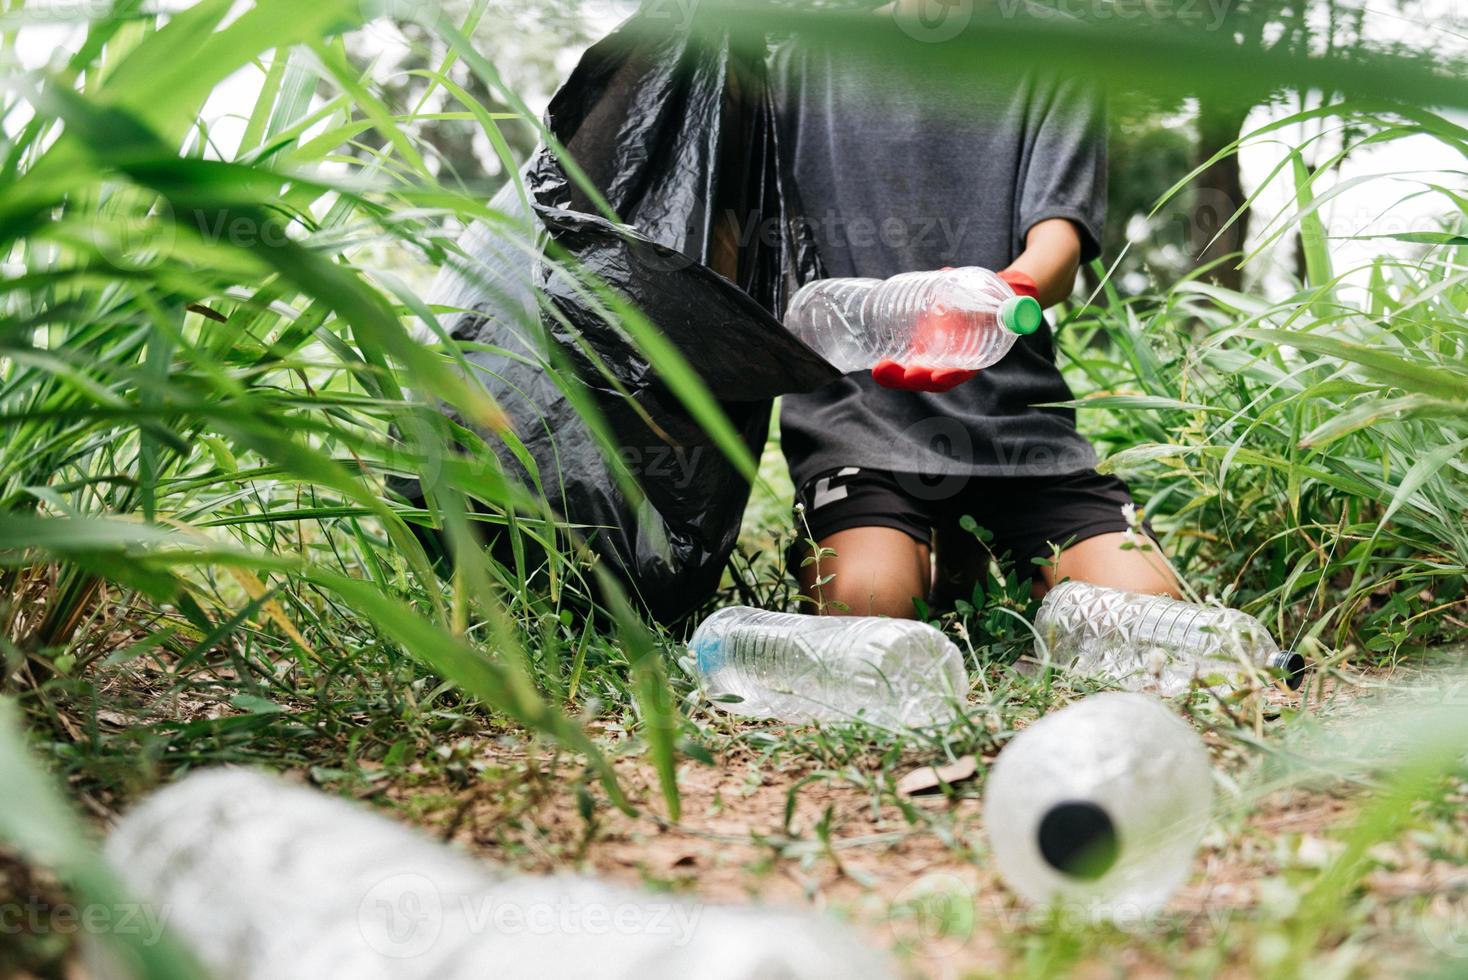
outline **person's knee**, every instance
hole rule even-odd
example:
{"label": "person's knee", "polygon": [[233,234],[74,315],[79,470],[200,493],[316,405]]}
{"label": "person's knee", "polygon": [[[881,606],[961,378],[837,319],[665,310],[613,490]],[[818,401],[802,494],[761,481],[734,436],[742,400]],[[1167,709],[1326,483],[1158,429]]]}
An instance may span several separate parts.
{"label": "person's knee", "polygon": [[822,542],[823,560],[806,565],[801,571],[802,593],[811,600],[806,607],[813,611],[850,615],[871,615],[914,619],[918,611],[913,599],[925,597],[929,586],[929,550],[901,533],[884,528],[864,528],[836,534]]}
{"label": "person's knee", "polygon": [[915,588],[869,580],[865,587],[852,577],[843,583],[843,576],[839,573],[819,589],[818,604],[821,612],[839,615],[880,616],[913,619],[918,615],[914,599],[919,597]]}
{"label": "person's knee", "polygon": [[[847,560],[838,563],[832,562],[818,574],[803,575],[802,592],[807,599],[806,611],[837,615],[886,616],[896,618],[912,618],[917,614],[912,598],[919,593],[920,584],[907,576],[893,576],[890,568],[886,570],[866,563]],[[908,581],[896,581],[897,577]]]}
{"label": "person's knee", "polygon": [[1146,538],[1140,543],[1123,532],[1098,535],[1079,542],[1062,552],[1056,565],[1046,572],[1047,584],[1068,579],[1139,593],[1180,596],[1180,586],[1155,541]]}

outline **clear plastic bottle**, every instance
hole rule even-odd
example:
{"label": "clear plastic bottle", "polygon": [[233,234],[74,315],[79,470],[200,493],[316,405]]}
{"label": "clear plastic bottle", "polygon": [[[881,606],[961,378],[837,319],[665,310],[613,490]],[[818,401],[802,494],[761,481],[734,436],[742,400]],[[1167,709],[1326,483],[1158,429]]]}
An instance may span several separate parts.
{"label": "clear plastic bottle", "polygon": [[[875,617],[819,616],[772,612],[749,607],[729,607],[712,614],[697,629],[689,643],[696,671],[716,705],[735,714],[793,722],[865,720],[888,726],[922,726],[950,718],[967,693],[968,679],[961,652],[941,631],[921,622]],[[738,701],[720,700],[732,694]]]}
{"label": "clear plastic bottle", "polygon": [[1292,689],[1300,687],[1306,664],[1300,653],[1281,651],[1261,622],[1237,610],[1179,601],[1165,596],[1145,595],[1068,580],[1049,591],[1041,605],[1034,626],[1053,663],[1083,674],[1112,677],[1129,690],[1150,690],[1168,697],[1186,691],[1195,678],[1226,688],[1255,687],[1255,677],[1282,677]]}
{"label": "clear plastic bottle", "polygon": [[[141,926],[165,928],[217,980],[472,980],[488,977],[576,980],[591,975],[608,980],[680,980],[692,976],[745,980],[771,977],[886,978],[895,975],[886,959],[833,920],[800,911],[696,902],[577,875],[511,875],[350,801],[258,772],[230,768],[199,771],[149,797],[122,817],[107,838],[104,856],[127,889]],[[113,958],[111,948],[92,936],[87,975],[103,980],[137,977],[136,964]]]}
{"label": "clear plastic bottle", "polygon": [[885,359],[932,367],[978,370],[994,364],[1008,352],[1018,336],[1035,332],[1044,320],[1037,300],[1016,294],[996,273],[977,267],[963,267],[939,271],[903,273],[884,280],[865,278],[837,278],[812,281],[800,289],[791,300],[784,319],[787,328],[843,372],[866,370]]}
{"label": "clear plastic bottle", "polygon": [[1004,747],[989,774],[985,791],[984,820],[996,868],[1013,891],[1032,903],[1065,908],[1089,918],[1131,922],[1157,913],[1189,873],[1196,848],[1206,827],[1212,803],[1212,777],[1207,751],[1198,735],[1154,696],[1110,691],[1093,696],[1046,716],[1017,735]]}

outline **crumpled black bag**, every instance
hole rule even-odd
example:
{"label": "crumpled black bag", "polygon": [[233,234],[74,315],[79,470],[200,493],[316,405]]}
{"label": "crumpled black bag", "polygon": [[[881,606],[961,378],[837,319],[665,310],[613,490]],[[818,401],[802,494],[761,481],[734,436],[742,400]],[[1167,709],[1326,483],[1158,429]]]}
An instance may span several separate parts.
{"label": "crumpled black bag", "polygon": [[[523,171],[535,230],[632,302],[699,374],[757,460],[767,435],[773,397],[812,390],[839,378],[837,370],[785,330],[777,319],[794,287],[821,274],[814,246],[801,232],[790,184],[782,171],[765,68],[765,37],[699,19],[677,31],[643,10],[589,50],[548,107],[547,125],[625,225],[604,219],[551,151],[540,149]],[[477,266],[474,276],[445,270],[429,301],[473,312],[450,316],[445,326],[454,339],[497,347],[467,353],[489,392],[498,399],[538,470],[539,486],[561,517],[576,525],[653,617],[666,622],[682,618],[712,594],[734,545],[751,487],[679,401],[628,336],[590,308],[583,286],[513,238],[481,225],[460,244]],[[582,417],[548,370],[548,343],[594,402],[645,499],[637,506],[623,493]],[[531,484],[531,473],[504,445],[495,445],[505,471]],[[492,202],[501,212],[525,214],[513,185]]]}

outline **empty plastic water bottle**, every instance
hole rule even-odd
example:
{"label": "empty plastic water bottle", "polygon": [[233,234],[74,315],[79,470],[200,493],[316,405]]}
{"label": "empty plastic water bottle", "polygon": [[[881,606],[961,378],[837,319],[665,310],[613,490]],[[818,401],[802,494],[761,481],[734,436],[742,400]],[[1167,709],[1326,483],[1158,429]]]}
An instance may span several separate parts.
{"label": "empty plastic water bottle", "polygon": [[1135,920],[1157,913],[1188,874],[1212,804],[1212,777],[1206,750],[1196,733],[1156,698],[1143,694],[1112,692],[1092,696],[1045,717],[1014,737],[1002,750],[989,775],[985,793],[984,821],[996,866],[1007,884],[1020,896],[1036,904],[1062,907],[1092,919]]}
{"label": "empty plastic water bottle", "polygon": [[1179,601],[1166,596],[1144,595],[1070,580],[1052,588],[1042,603],[1034,625],[1053,662],[1085,675],[1112,677],[1129,690],[1151,690],[1168,697],[1186,691],[1195,678],[1210,686],[1233,688],[1254,686],[1256,677],[1282,677],[1291,688],[1299,688],[1306,665],[1301,654],[1281,650],[1257,619],[1235,610]]}
{"label": "empty plastic water bottle", "polygon": [[973,266],[938,271],[905,273],[883,280],[867,278],[834,278],[809,282],[793,296],[786,313],[785,326],[844,373],[867,369],[886,359],[938,368],[977,370],[993,365],[1009,351],[1018,336],[1033,333],[1042,324],[1042,308],[1034,298],[1016,295],[1007,283],[992,271]]}
{"label": "empty plastic water bottle", "polygon": [[[692,976],[747,980],[770,977],[885,978],[893,975],[885,958],[834,922],[805,912],[707,904],[572,875],[509,875],[356,804],[300,785],[240,768],[198,772],[154,794],[122,818],[106,841],[105,856],[141,909],[138,920],[164,928],[218,980],[473,980],[489,977],[571,980],[592,975],[609,980],[680,980]],[[89,975],[104,980],[136,978],[135,965],[113,959],[110,950],[98,942],[89,945]]]}
{"label": "empty plastic water bottle", "polygon": [[921,622],[873,617],[816,616],[765,611],[749,607],[729,607],[712,614],[696,630],[689,644],[697,672],[717,706],[736,714],[794,722],[864,720],[887,726],[922,726],[950,718],[967,693],[967,673],[959,649],[938,630]]}

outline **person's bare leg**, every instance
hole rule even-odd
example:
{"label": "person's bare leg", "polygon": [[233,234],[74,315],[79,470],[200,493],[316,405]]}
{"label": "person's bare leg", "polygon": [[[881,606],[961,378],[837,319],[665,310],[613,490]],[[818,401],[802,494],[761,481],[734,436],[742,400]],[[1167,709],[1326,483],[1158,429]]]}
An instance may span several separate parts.
{"label": "person's bare leg", "polygon": [[[811,611],[842,615],[878,615],[896,618],[915,618],[913,597],[926,598],[930,580],[930,552],[928,546],[920,543],[904,532],[891,528],[876,526],[847,529],[829,535],[818,544],[835,552],[803,566],[799,571],[802,594],[816,600]],[[823,585],[817,585],[818,579],[834,576]]]}
{"label": "person's bare leg", "polygon": [[1123,550],[1122,546],[1129,538],[1124,532],[1111,532],[1087,538],[1062,551],[1056,564],[1042,568],[1046,588],[1066,578],[1146,594],[1164,594],[1180,598],[1179,584],[1161,555],[1157,543],[1145,538],[1137,547]]}

